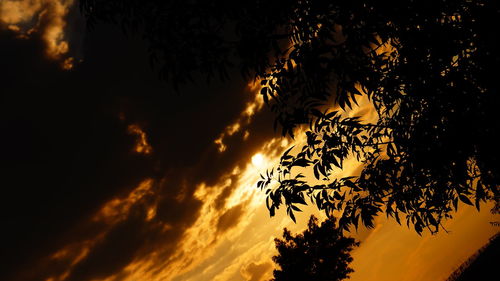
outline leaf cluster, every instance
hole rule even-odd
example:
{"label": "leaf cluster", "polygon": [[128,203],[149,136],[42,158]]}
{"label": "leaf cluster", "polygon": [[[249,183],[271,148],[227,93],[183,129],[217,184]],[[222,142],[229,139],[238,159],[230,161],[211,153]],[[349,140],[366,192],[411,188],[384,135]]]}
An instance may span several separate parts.
{"label": "leaf cluster", "polygon": [[[498,86],[491,75],[500,59],[497,51],[499,35],[489,26],[500,13],[499,5],[488,1],[432,1],[403,1],[398,4],[373,3],[368,1],[356,1],[342,4],[312,17],[332,20],[319,23],[316,34],[299,38],[291,51],[301,53],[298,57],[290,52],[293,68],[276,65],[268,83],[272,85],[262,94],[275,93],[268,102],[277,115],[277,122],[282,125],[284,134],[292,134],[294,126],[309,124],[306,145],[295,155],[284,154],[271,182],[279,183],[277,188],[270,187],[267,205],[272,215],[283,201],[289,211],[296,203],[291,199],[305,195],[330,217],[336,210],[340,214],[339,225],[347,230],[361,221],[366,227],[373,227],[374,215],[384,212],[401,224],[402,215],[419,235],[426,228],[432,233],[438,232],[443,219],[450,218],[461,202],[480,209],[481,203],[490,200],[498,200],[499,188],[498,150],[492,141],[499,130],[495,108],[499,105]],[[367,95],[378,112],[378,122],[370,124],[362,123],[360,118],[342,117],[353,107],[359,95]],[[365,165],[360,176],[355,178],[330,179],[333,169],[343,167],[342,162],[349,157],[355,157]],[[301,173],[293,173],[290,169],[295,166],[311,169],[316,180],[304,180]],[[321,113],[318,108],[339,106],[339,111]],[[311,61],[309,54],[315,54],[311,68],[307,67]],[[300,87],[312,82],[314,87]],[[308,81],[291,84],[297,79]],[[319,72],[322,76],[315,80]]]}

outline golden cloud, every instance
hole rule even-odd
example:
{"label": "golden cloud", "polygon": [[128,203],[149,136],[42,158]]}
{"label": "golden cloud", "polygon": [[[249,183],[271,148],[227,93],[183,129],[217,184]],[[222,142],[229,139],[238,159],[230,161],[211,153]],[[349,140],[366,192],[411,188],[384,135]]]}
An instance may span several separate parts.
{"label": "golden cloud", "polygon": [[258,263],[253,262],[242,268],[241,273],[246,279],[248,281],[258,281],[265,280],[266,274],[269,274],[270,269],[272,269],[272,264],[268,262]]}
{"label": "golden cloud", "polygon": [[128,133],[136,136],[136,143],[134,149],[135,152],[139,154],[144,154],[146,155],[151,154],[152,150],[151,146],[148,142],[146,134],[140,126],[136,124],[132,124],[128,126]]}
{"label": "golden cloud", "polygon": [[[31,268],[31,270],[20,273],[16,280],[34,280],[57,281],[71,280],[75,270],[85,262],[86,258],[94,252],[108,237],[110,233],[115,227],[129,218],[133,208],[141,204],[154,208],[146,198],[153,195],[153,180],[148,178],[141,182],[125,196],[113,198],[107,202],[89,218],[80,223],[76,229],[71,230],[68,234],[68,239],[61,247],[41,260]],[[148,220],[149,214],[146,214],[143,219]]]}
{"label": "golden cloud", "polygon": [[59,61],[63,69],[68,70],[72,68],[74,64],[74,58],[68,55],[69,49],[69,45],[65,29],[67,25],[66,18],[70,9],[74,3],[74,0],[2,0],[0,3],[0,26],[16,32],[20,38],[29,38],[34,34],[38,34],[45,44],[45,52],[47,57],[53,60]]}

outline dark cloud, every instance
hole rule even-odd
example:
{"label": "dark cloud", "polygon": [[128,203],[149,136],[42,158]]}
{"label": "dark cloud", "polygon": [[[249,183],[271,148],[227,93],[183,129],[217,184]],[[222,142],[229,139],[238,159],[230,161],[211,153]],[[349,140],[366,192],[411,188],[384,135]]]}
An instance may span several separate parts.
{"label": "dark cloud", "polygon": [[217,224],[217,229],[219,232],[223,232],[228,230],[236,225],[240,220],[245,210],[246,204],[242,203],[232,207],[223,213],[219,218]]}
{"label": "dark cloud", "polygon": [[127,191],[149,174],[149,160],[129,153],[134,139],[126,133],[125,125],[116,118],[111,106],[111,98],[99,97],[99,93],[90,92],[77,72],[61,72],[57,64],[44,58],[43,44],[36,38],[32,40],[18,40],[10,32],[1,32],[0,37],[3,51],[1,76],[2,81],[0,129],[3,133],[1,138],[2,194],[1,214],[3,223],[0,279],[7,280],[4,276],[24,267],[37,260],[70,239],[63,234],[75,226],[110,198],[118,193]]}
{"label": "dark cloud", "polygon": [[229,184],[223,187],[222,191],[220,193],[217,197],[214,202],[214,207],[218,210],[219,210],[223,209],[226,203],[227,199],[238,186],[238,175],[232,175],[227,178],[229,182]]}
{"label": "dark cloud", "polygon": [[[265,108],[254,116],[250,124],[246,125],[238,132],[224,139],[228,150],[221,153],[217,150],[216,146],[212,141],[211,149],[206,151],[196,166],[195,170],[200,172],[199,176],[209,185],[215,184],[221,176],[230,172],[229,168],[236,166],[242,167],[249,162],[252,156],[260,149],[262,144],[270,138],[277,135],[273,130],[271,121],[273,120],[270,112]],[[243,140],[245,130],[249,130],[249,135],[247,139]]]}
{"label": "dark cloud", "polygon": [[115,226],[106,236],[103,240],[93,247],[88,256],[75,267],[69,276],[68,281],[83,281],[104,278],[120,271],[133,260],[139,250],[143,246],[144,238],[150,234],[146,233],[150,229],[144,219],[144,217],[132,215],[129,219]]}
{"label": "dark cloud", "polygon": [[[200,214],[202,202],[193,196],[199,183],[214,184],[237,165],[242,165],[259,147],[254,144],[272,134],[266,115],[259,114],[249,127],[250,139],[243,143],[241,131],[227,139],[229,150],[221,154],[213,143],[226,126],[238,118],[245,106],[253,97],[242,79],[234,79],[229,82],[198,83],[184,87],[176,94],[167,83],[158,80],[156,73],[149,67],[145,43],[132,36],[124,37],[116,27],[97,26],[94,32],[82,34],[81,18],[75,17],[72,12],[68,38],[73,42],[71,55],[83,57],[84,61],[71,71],[62,71],[58,62],[45,58],[44,42],[35,35],[29,40],[16,38],[14,33],[3,29],[0,33],[1,55],[0,132],[3,200],[0,209],[3,224],[0,257],[0,280],[39,280],[68,269],[68,260],[47,261],[47,256],[70,245],[79,245],[84,241],[102,237],[90,250],[89,254],[74,269],[70,280],[86,280],[120,273],[124,266],[136,259],[147,256],[158,245],[162,245],[165,259],[175,250],[175,245]],[[140,203],[126,219],[113,226],[90,220],[105,203],[117,198],[125,198],[144,178],[153,178],[155,183],[154,193],[147,203]],[[143,127],[154,154],[147,156],[135,154],[132,150],[136,139],[126,128],[133,123]],[[243,214],[244,205],[237,205],[218,218],[217,228],[222,232],[234,226]],[[220,210],[236,186],[237,176],[232,184],[222,191],[216,204]],[[157,206],[156,217],[151,221],[145,222],[144,215],[153,202]],[[160,231],[158,225],[169,225],[173,228],[166,232]],[[25,273],[26,267],[41,271]],[[83,38],[82,46],[77,42]]]}
{"label": "dark cloud", "polygon": [[[178,198],[167,196],[169,197],[162,197],[158,204],[157,211],[157,219],[165,223],[173,225],[177,227],[186,227],[190,225],[194,222],[198,215],[202,203],[199,199],[194,198],[192,194],[188,194],[181,200],[176,199]],[[175,194],[175,189],[171,188],[171,192]],[[175,188],[176,186],[172,186]]]}

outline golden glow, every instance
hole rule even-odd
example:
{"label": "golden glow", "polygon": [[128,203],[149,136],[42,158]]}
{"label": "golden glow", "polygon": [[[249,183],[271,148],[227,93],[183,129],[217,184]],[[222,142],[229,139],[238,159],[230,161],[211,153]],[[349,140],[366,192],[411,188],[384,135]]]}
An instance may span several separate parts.
{"label": "golden glow", "polygon": [[223,135],[220,136],[222,137],[220,137],[213,142],[217,145],[217,148],[220,153],[221,153],[225,151],[226,151],[227,147],[223,142]]}
{"label": "golden glow", "polygon": [[115,198],[108,201],[94,217],[93,220],[96,221],[103,221],[109,224],[114,224],[125,219],[127,217],[131,207],[148,195],[152,195],[152,179],[146,179],[140,183],[137,187],[130,192],[126,198]]}
{"label": "golden glow", "polygon": [[69,49],[69,43],[66,38],[65,29],[67,24],[66,19],[69,9],[74,4],[74,0],[2,0],[0,3],[0,25],[9,29],[17,33],[19,38],[28,38],[33,34],[38,32],[45,44],[45,52],[48,58],[61,62],[61,68],[68,70],[74,67],[74,59],[68,55]]}
{"label": "golden glow", "polygon": [[74,58],[72,57],[68,57],[70,58],[66,58],[61,64],[61,67],[65,70],[71,70],[74,66]]}
{"label": "golden glow", "polygon": [[497,229],[488,225],[488,221],[493,220],[493,215],[489,213],[487,205],[484,212],[478,213],[473,207],[463,206],[453,219],[445,222],[445,227],[452,232],[448,233],[442,231],[436,235],[425,233],[419,237],[413,230],[399,225],[393,220],[386,219],[385,216],[379,216],[376,220],[377,227],[362,242],[360,247],[353,252],[353,261],[352,266],[355,271],[352,275],[350,280],[355,281],[369,280],[410,281],[445,280],[453,270],[463,262],[479,248],[487,242],[489,237],[496,233]]}
{"label": "golden glow", "polygon": [[263,166],[265,161],[264,156],[260,153],[258,153],[254,155],[251,160],[253,165],[259,168]]}
{"label": "golden glow", "polygon": [[3,0],[0,4],[0,21],[5,24],[14,27],[11,29],[19,28],[15,25],[17,24],[31,20],[40,9],[42,9],[43,1],[23,1]]}
{"label": "golden glow", "polygon": [[147,221],[151,221],[156,215],[156,207],[150,207],[148,210],[146,219]]}
{"label": "golden glow", "polygon": [[152,153],[152,148],[148,143],[146,134],[139,125],[135,124],[131,124],[133,125],[129,125],[128,130],[129,133],[135,135],[136,137],[136,143],[134,149],[135,152],[139,154],[143,154],[147,155]]}

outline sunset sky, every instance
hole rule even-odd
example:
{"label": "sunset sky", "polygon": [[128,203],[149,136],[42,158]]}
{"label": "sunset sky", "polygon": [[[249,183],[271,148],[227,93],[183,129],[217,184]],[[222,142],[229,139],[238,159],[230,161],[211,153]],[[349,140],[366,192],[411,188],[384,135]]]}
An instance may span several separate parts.
{"label": "sunset sky", "polygon": [[[275,165],[281,153],[293,144],[302,141],[283,138],[272,127],[273,117],[260,98],[258,84],[237,77],[231,81],[189,84],[176,93],[149,65],[145,42],[135,35],[125,36],[118,27],[101,24],[88,32],[74,0],[0,0],[0,52],[1,72],[0,111],[2,183],[0,280],[26,281],[145,280],[270,280],[274,266],[271,259],[275,252],[273,238],[281,236],[284,226],[295,232],[303,230],[310,214],[322,215],[312,206],[307,207],[294,224],[281,209],[275,217],[270,218],[264,202],[265,195],[255,187],[260,173]],[[415,231],[382,216],[377,218],[375,229],[361,229],[350,234],[361,241],[361,246],[353,251],[353,281],[367,280],[406,281],[443,280],[500,229],[488,222],[500,220],[485,205],[481,212],[460,204],[458,214],[444,225],[449,233],[417,235]],[[365,106],[350,113],[370,118],[370,109]],[[355,174],[360,167],[352,160],[343,174]]]}

